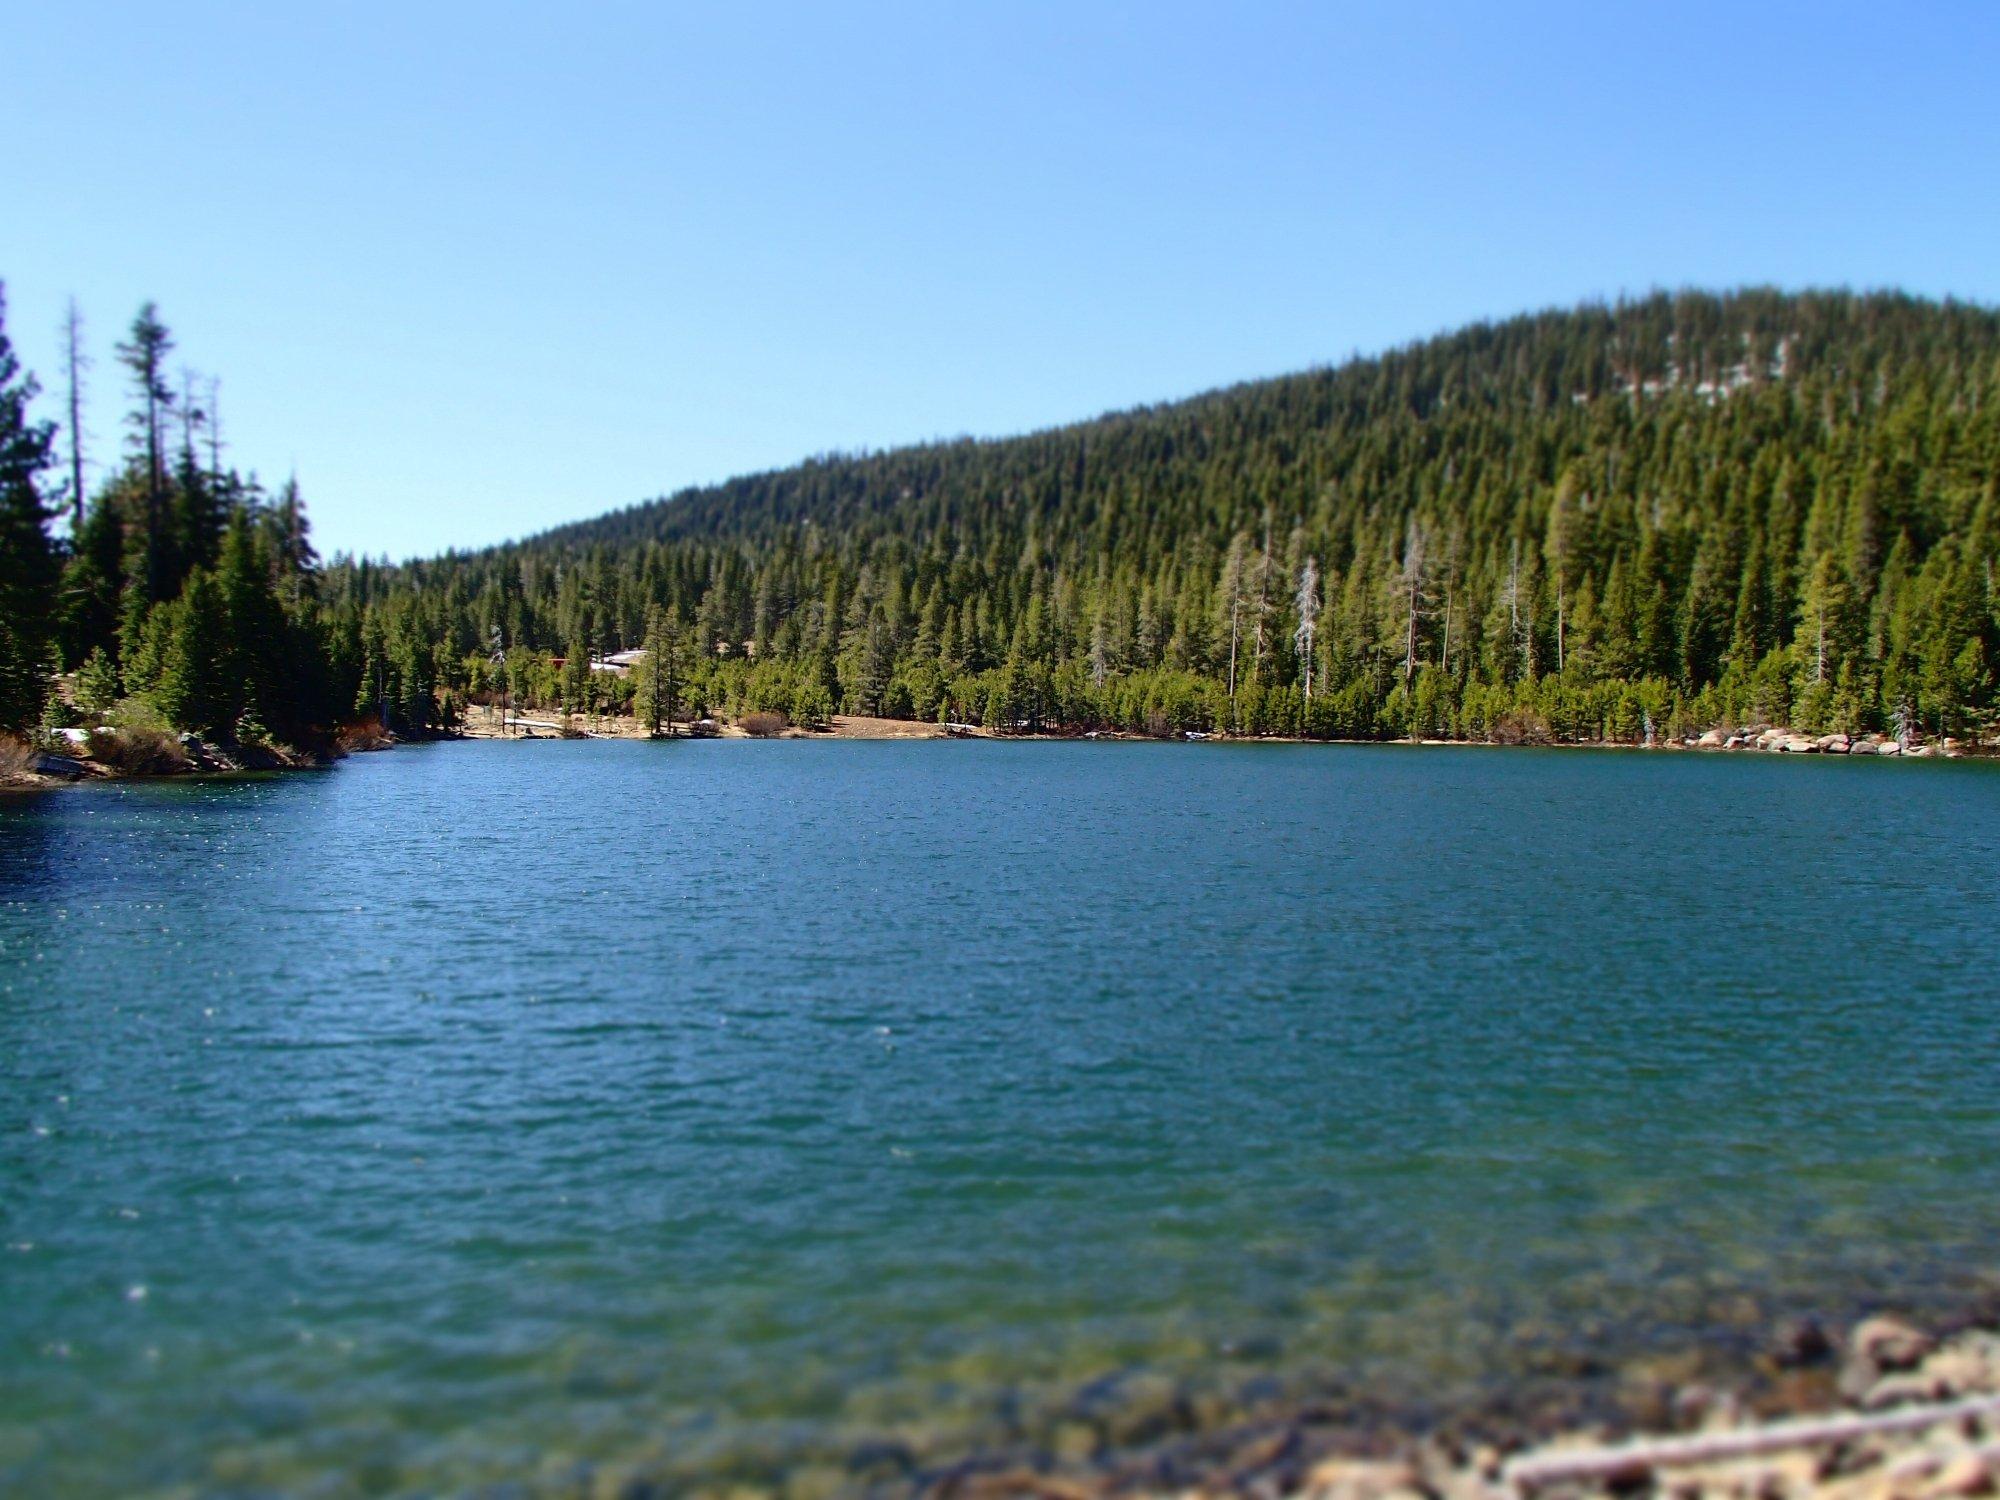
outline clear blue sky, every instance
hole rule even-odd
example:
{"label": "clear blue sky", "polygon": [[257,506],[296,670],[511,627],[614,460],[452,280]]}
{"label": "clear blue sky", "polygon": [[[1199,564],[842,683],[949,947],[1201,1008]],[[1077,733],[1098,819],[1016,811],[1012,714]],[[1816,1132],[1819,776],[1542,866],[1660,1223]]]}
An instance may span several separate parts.
{"label": "clear blue sky", "polygon": [[233,456],[272,482],[297,467],[323,546],[402,555],[494,540],[810,453],[1026,429],[1390,346],[1470,319],[1666,284],[1888,285],[1990,301],[2000,297],[2000,14],[1992,4],[1095,4],[909,5],[96,4],[13,5],[6,23],[8,149],[0,164],[0,258],[16,344],[52,388],[63,298],[80,298],[97,361],[89,420],[100,460],[114,453],[122,394],[109,347],[142,298],[157,298],[190,366],[217,374]]}

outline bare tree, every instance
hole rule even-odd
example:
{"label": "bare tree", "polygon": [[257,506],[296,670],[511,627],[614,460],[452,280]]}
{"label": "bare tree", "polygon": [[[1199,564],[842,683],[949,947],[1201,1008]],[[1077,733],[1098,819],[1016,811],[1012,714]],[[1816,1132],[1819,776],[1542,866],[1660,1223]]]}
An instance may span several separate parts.
{"label": "bare tree", "polygon": [[82,319],[75,298],[71,297],[67,303],[63,332],[69,432],[72,535],[79,533],[83,524],[85,499],[82,418],[83,374],[91,363],[82,346]]}
{"label": "bare tree", "polygon": [[1458,540],[1453,536],[1445,545],[1442,565],[1444,584],[1443,624],[1438,665],[1442,671],[1449,673],[1458,561]]}
{"label": "bare tree", "polygon": [[1317,618],[1321,607],[1319,574],[1315,558],[1307,555],[1301,567],[1295,605],[1298,623],[1295,632],[1295,644],[1303,665],[1303,690],[1305,702],[1311,701]]}
{"label": "bare tree", "polygon": [[1268,506],[1265,511],[1262,548],[1255,566],[1256,576],[1256,597],[1254,611],[1253,676],[1260,678],[1266,649],[1266,629],[1270,612],[1269,588],[1273,570],[1272,555],[1271,514]]}
{"label": "bare tree", "polygon": [[1509,611],[1509,640],[1520,657],[1523,677],[1530,677],[1534,674],[1533,635],[1524,625],[1520,607],[1519,543],[1517,538],[1510,545],[1510,559],[1508,579],[1503,591]]}
{"label": "bare tree", "polygon": [[165,382],[165,359],[174,346],[170,333],[159,320],[156,305],[148,301],[134,319],[128,340],[116,346],[119,357],[133,378],[137,404],[126,420],[134,429],[134,446],[145,456],[150,506],[157,508],[165,488],[161,430],[164,417],[173,407],[173,393]]}
{"label": "bare tree", "polygon": [[1422,528],[1413,515],[1408,525],[1400,580],[1406,606],[1406,650],[1404,666],[1404,679],[1406,686],[1413,677],[1416,664],[1419,622],[1425,611],[1426,573],[1426,541]]}
{"label": "bare tree", "polygon": [[1241,629],[1241,618],[1245,597],[1246,558],[1248,539],[1245,533],[1239,531],[1232,538],[1225,559],[1221,586],[1228,617],[1230,642],[1227,681],[1228,696],[1233,700],[1236,694],[1237,667]]}
{"label": "bare tree", "polygon": [[1557,629],[1558,675],[1564,670],[1566,655],[1566,590],[1569,565],[1577,550],[1583,521],[1581,513],[1590,506],[1590,498],[1573,472],[1566,472],[1558,482],[1550,510],[1545,541],[1545,555],[1555,574],[1557,587]]}
{"label": "bare tree", "polygon": [[211,376],[207,383],[206,415],[208,439],[209,477],[213,480],[219,480],[221,475],[220,458],[222,448],[221,427],[219,412],[219,396],[220,378]]}
{"label": "bare tree", "polygon": [[207,425],[207,412],[197,399],[198,376],[184,365],[180,372],[179,410],[182,441],[182,463],[186,471],[193,472],[196,468],[196,432]]}
{"label": "bare tree", "polygon": [[1107,680],[1110,672],[1110,656],[1109,623],[1107,617],[1109,606],[1101,597],[1092,616],[1089,656],[1090,669],[1093,685],[1101,689]]}
{"label": "bare tree", "polygon": [[1439,665],[1441,670],[1448,674],[1450,669],[1449,656],[1451,640],[1451,628],[1455,602],[1455,575],[1448,570],[1447,575],[1444,620]]}
{"label": "bare tree", "polygon": [[492,630],[490,659],[498,687],[502,737],[506,737],[510,731],[509,721],[510,701],[507,655],[501,627],[496,623]]}

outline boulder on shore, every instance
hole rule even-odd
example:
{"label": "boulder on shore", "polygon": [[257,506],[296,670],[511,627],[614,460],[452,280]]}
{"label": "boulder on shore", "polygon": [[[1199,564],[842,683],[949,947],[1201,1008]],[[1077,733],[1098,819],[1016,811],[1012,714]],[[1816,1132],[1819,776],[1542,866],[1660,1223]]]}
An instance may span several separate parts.
{"label": "boulder on shore", "polygon": [[37,751],[31,761],[31,769],[38,774],[76,781],[88,774],[87,767],[80,761],[71,757],[45,751]]}
{"label": "boulder on shore", "polygon": [[1858,1323],[1850,1334],[1849,1347],[1851,1353],[1885,1370],[1901,1370],[1910,1368],[1928,1356],[1936,1346],[1936,1341],[1931,1335],[1900,1318],[1887,1314],[1877,1314]]}
{"label": "boulder on shore", "polygon": [[1713,728],[1701,735],[1696,742],[1697,748],[1722,748],[1726,742],[1726,738],[1722,730]]}

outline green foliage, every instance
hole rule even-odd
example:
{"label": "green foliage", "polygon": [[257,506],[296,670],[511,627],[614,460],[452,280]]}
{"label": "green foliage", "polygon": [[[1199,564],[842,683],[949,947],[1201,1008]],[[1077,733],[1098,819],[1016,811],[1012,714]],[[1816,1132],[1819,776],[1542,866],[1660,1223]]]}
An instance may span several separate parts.
{"label": "green foliage", "polygon": [[94,496],[65,573],[60,651],[73,668],[99,653],[186,726],[304,736],[362,714],[405,736],[447,731],[468,699],[572,713],[661,709],[659,684],[589,670],[591,657],[638,645],[671,652],[680,714],[769,712],[814,727],[839,712],[985,722],[999,730],[1062,728],[1350,738],[1645,739],[1732,723],[1989,732],[2000,709],[2000,626],[1994,586],[2000,465],[2000,314],[1892,295],[1671,294],[1485,324],[1385,355],[1004,441],[962,441],[811,462],[663,499],[518,543],[393,567],[313,554],[295,484],[267,505],[253,480],[197,462],[185,434],[178,464],[161,455],[160,425],[175,403],[157,376],[167,331],[148,307],[125,346],[133,379],[132,460]]}
{"label": "green foliage", "polygon": [[642,648],[645,654],[632,669],[634,715],[647,725],[652,738],[670,734],[681,711],[681,684],[685,673],[684,654],[676,629],[662,609],[656,607],[648,612],[647,629]]}
{"label": "green foliage", "polygon": [[107,712],[120,697],[120,685],[116,666],[101,646],[93,649],[77,670],[74,689],[75,699],[81,708],[99,714]]}
{"label": "green foliage", "polygon": [[[330,739],[340,720],[378,688],[399,727],[423,732],[450,722],[452,674],[437,672],[438,634],[427,619],[389,609],[327,608],[320,595],[319,567],[296,482],[286,483],[277,506],[268,506],[256,481],[222,466],[212,434],[204,464],[195,437],[213,416],[176,397],[164,380],[173,338],[150,302],[140,312],[118,354],[133,380],[127,461],[92,497],[61,569],[60,603],[48,620],[61,660],[77,673],[78,701],[101,710],[120,690],[146,697],[167,717],[160,729],[183,728],[226,740],[246,736],[303,745]],[[178,456],[166,453],[166,422],[177,414],[181,424]],[[363,641],[379,645],[380,659],[368,656]]]}
{"label": "green foliage", "polygon": [[234,725],[235,707],[228,665],[228,619],[222,593],[212,574],[199,569],[188,577],[182,592],[165,611],[165,641],[153,697],[166,717],[174,724],[203,733],[222,734]]}
{"label": "green foliage", "polygon": [[40,478],[53,460],[53,424],[31,420],[27,408],[38,390],[32,377],[23,374],[6,334],[4,287],[0,287],[0,730],[22,731],[39,724],[48,694],[55,630],[57,562],[47,529],[52,513],[41,495]]}

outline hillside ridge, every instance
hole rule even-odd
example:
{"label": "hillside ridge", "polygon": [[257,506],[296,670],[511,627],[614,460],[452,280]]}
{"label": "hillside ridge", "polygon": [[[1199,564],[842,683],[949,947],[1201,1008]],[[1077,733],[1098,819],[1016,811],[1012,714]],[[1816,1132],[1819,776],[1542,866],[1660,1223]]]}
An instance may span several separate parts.
{"label": "hillside ridge", "polygon": [[[1315,735],[1622,739],[1742,720],[1857,733],[1909,719],[1939,731],[1977,729],[1993,704],[1992,503],[2000,313],[1978,305],[1888,293],[1681,292],[1484,322],[1383,353],[1006,438],[959,438],[766,470],[369,579],[368,602],[427,611],[458,598],[433,624],[469,660],[495,632],[528,655],[573,658],[644,644],[651,607],[688,657],[691,689],[724,709],[780,711],[809,722],[836,710],[1039,728],[1048,725]],[[583,703],[593,685],[556,681],[513,682],[530,700]]]}

